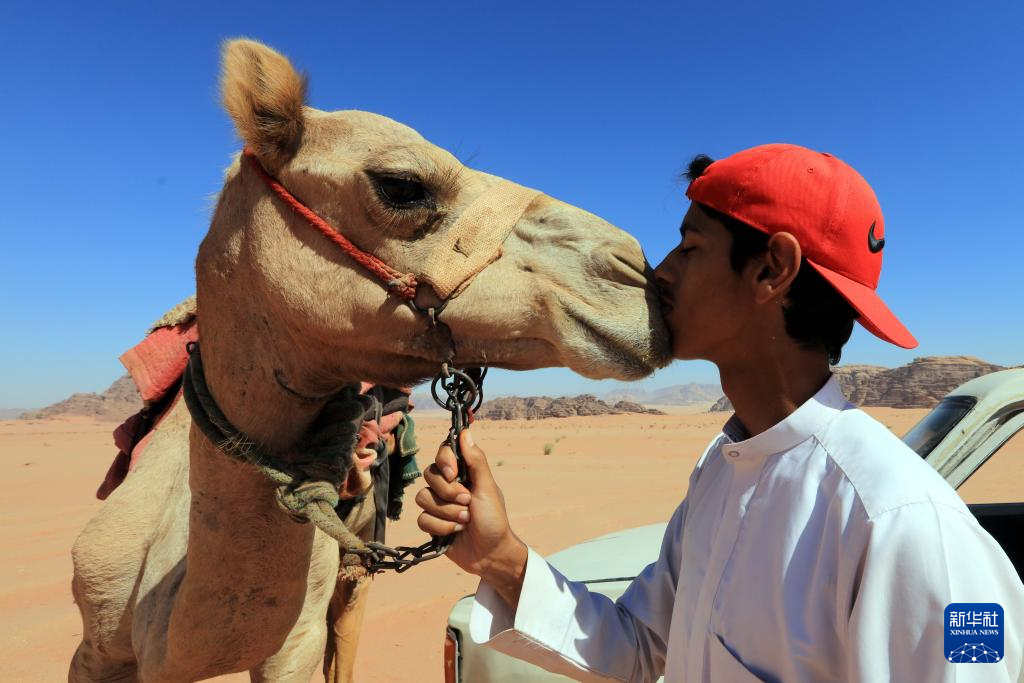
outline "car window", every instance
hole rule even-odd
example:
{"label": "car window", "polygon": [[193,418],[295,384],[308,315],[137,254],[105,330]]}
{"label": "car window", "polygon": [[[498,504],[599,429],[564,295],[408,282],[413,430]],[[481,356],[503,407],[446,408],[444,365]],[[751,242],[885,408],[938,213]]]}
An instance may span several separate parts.
{"label": "car window", "polygon": [[927,456],[934,448],[971,409],[976,403],[976,398],[967,396],[952,396],[944,399],[903,437],[903,441],[923,458]]}
{"label": "car window", "polygon": [[1021,429],[1006,442],[958,488],[958,493],[968,503],[1007,503],[1024,502],[1024,429]]}

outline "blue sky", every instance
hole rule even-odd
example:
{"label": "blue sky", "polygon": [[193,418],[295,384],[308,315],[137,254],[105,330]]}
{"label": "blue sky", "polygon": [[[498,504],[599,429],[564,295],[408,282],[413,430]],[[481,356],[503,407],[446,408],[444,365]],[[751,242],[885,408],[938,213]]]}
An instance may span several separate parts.
{"label": "blue sky", "polygon": [[[193,256],[206,229],[224,165],[239,144],[217,98],[218,45],[225,38],[246,34],[284,51],[311,78],[311,105],[324,109],[367,109],[402,121],[477,167],[515,180],[599,214],[636,235],[654,264],[673,246],[686,203],[675,177],[696,152],[720,156],[763,142],[792,142],[834,153],[857,168],[873,185],[885,211],[887,246],[880,291],[922,343],[914,352],[887,346],[857,328],[843,361],[897,366],[919,355],[971,354],[1002,364],[1024,363],[1021,258],[1024,246],[1024,95],[1022,89],[1024,11],[1018,3],[671,3],[519,2],[496,8],[495,3],[238,3],[5,3],[0,11],[0,129],[4,136],[0,169],[0,297],[0,407],[36,407],[78,391],[101,391],[122,372],[116,359],[160,313],[193,290]],[[559,369],[521,374],[499,373],[491,379],[491,392],[556,393],[609,390]],[[689,381],[716,381],[714,368],[703,363],[676,364],[643,383],[648,388]]]}

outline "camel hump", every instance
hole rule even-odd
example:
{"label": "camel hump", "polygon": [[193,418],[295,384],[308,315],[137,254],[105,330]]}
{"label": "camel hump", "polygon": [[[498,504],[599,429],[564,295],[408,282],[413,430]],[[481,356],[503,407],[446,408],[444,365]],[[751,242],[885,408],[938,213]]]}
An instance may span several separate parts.
{"label": "camel hump", "polygon": [[232,119],[240,136],[272,172],[294,155],[299,146],[304,128],[303,109],[306,98],[307,81],[305,76],[296,71],[287,58],[261,43],[246,39],[234,39],[226,42],[223,47],[221,87],[223,105]]}
{"label": "camel hump", "polygon": [[196,295],[192,294],[169,310],[160,318],[150,326],[147,334],[161,328],[172,327],[186,323],[190,321],[196,317]]}

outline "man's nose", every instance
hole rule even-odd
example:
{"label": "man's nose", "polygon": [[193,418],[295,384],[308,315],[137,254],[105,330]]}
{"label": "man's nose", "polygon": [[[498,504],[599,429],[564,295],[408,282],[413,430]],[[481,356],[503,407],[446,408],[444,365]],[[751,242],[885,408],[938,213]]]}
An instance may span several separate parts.
{"label": "man's nose", "polygon": [[657,286],[661,289],[671,288],[671,286],[674,281],[671,270],[668,266],[668,256],[662,260],[654,270],[654,279]]}

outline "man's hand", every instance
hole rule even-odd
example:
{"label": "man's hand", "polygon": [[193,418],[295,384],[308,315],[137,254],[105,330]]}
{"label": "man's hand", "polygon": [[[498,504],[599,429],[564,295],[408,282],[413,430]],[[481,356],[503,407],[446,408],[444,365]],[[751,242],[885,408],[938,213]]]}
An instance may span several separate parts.
{"label": "man's hand", "polygon": [[415,501],[423,510],[418,519],[419,528],[432,535],[443,536],[458,532],[446,556],[465,571],[479,576],[496,589],[514,610],[517,605],[527,558],[527,547],[511,530],[502,494],[493,477],[483,451],[474,444],[469,429],[461,433],[459,444],[468,469],[472,490],[468,489],[456,480],[457,465],[455,455],[446,444],[441,446],[433,463],[425,472],[424,479],[428,486],[417,493]]}

